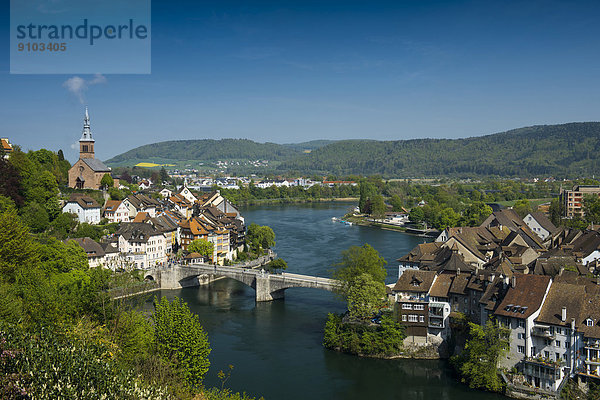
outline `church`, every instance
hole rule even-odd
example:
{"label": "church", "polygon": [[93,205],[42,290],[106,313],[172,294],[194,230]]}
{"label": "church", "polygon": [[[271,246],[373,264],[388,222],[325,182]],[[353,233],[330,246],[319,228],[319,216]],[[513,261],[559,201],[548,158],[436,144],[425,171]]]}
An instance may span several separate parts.
{"label": "church", "polygon": [[[95,158],[94,145],[95,141],[92,137],[92,133],[90,127],[90,120],[87,107],[86,106],[83,130],[79,143],[80,152],[78,161],[73,165],[69,171],[69,187],[79,189],[94,189],[99,190],[101,187],[101,181],[105,174],[110,174],[112,170],[100,160]],[[116,185],[118,185],[117,180]]]}

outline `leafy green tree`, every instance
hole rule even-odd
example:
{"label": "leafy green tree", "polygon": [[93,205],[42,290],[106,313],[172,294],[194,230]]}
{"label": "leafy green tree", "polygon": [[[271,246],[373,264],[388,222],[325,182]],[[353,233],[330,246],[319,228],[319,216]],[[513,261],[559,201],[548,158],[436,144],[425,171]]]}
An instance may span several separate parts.
{"label": "leafy green tree", "polygon": [[24,203],[24,189],[22,183],[22,177],[19,170],[16,168],[9,162],[2,157],[0,157],[0,175],[3,179],[0,179],[0,195],[10,198],[17,206],[21,207]]}
{"label": "leafy green tree", "polygon": [[266,269],[272,272],[275,272],[279,270],[283,270],[287,269],[287,264],[283,259],[279,258],[272,260],[271,262],[266,265]]}
{"label": "leafy green tree", "polygon": [[466,209],[463,215],[463,220],[460,222],[466,226],[479,226],[493,211],[491,207],[482,202],[474,202]]}
{"label": "leafy green tree", "polygon": [[529,201],[525,199],[521,199],[523,200],[518,200],[513,206],[514,211],[522,218],[523,218],[527,215],[533,212],[531,205]]}
{"label": "leafy green tree", "polygon": [[169,182],[170,179],[168,174],[164,167],[162,167],[160,171],[160,182],[156,182],[161,185],[164,183],[162,182]]}
{"label": "leafy green tree", "polygon": [[362,321],[370,319],[382,305],[385,297],[385,285],[381,282],[374,281],[372,276],[367,273],[363,273],[355,278],[349,287],[347,293],[347,300],[349,315],[351,319]]}
{"label": "leafy green tree", "polygon": [[452,208],[448,207],[441,210],[439,217],[439,222],[437,225],[437,229],[444,229],[448,227],[456,227],[461,217]]}
{"label": "leafy green tree", "polygon": [[414,223],[419,223],[425,220],[425,213],[422,207],[418,207],[413,207],[410,211],[409,216],[409,220]]}
{"label": "leafy green tree", "polygon": [[190,253],[195,252],[208,257],[212,258],[214,251],[214,243],[203,239],[196,239],[191,242],[188,247],[188,250]]}
{"label": "leafy green tree", "polygon": [[198,320],[198,316],[192,313],[186,303],[177,298],[171,302],[163,296],[160,300],[154,299],[154,312],[152,318],[154,322],[154,338],[158,353],[163,359],[168,361],[179,374],[187,385],[192,388],[199,388],[204,376],[208,371],[210,364],[208,357],[211,350],[206,333]]}
{"label": "leafy green tree", "polygon": [[45,231],[49,226],[49,217],[45,207],[34,201],[29,203],[23,208],[22,213],[23,219],[31,229],[34,232],[39,233]]}
{"label": "leafy green tree", "polygon": [[153,326],[143,313],[134,310],[129,311],[125,311],[118,315],[113,321],[114,335],[115,341],[121,353],[119,358],[128,366],[133,366],[144,361],[150,354],[154,337],[154,333]]}
{"label": "leafy green tree", "polygon": [[361,213],[369,213],[370,211],[368,208],[368,200],[377,193],[377,189],[373,183],[365,179],[364,179],[359,182],[359,191],[360,195],[359,200],[359,209]]}
{"label": "leafy green tree", "polygon": [[371,200],[371,214],[374,219],[378,219],[380,220],[384,218],[387,210],[387,206],[386,206],[382,196],[380,195],[375,195]]}
{"label": "leafy green tree", "polygon": [[586,222],[596,224],[600,223],[600,197],[593,195],[586,195],[583,200],[583,206],[585,218]]}
{"label": "leafy green tree", "polygon": [[549,216],[552,223],[557,227],[562,225],[562,218],[564,214],[564,206],[560,201],[558,198],[553,198],[551,202],[549,210]]}
{"label": "leafy green tree", "polygon": [[342,251],[340,262],[334,265],[336,268],[333,273],[333,278],[341,281],[340,293],[346,297],[350,289],[361,275],[365,273],[371,276],[374,282],[383,283],[387,274],[385,267],[387,263],[371,245],[365,244],[362,246],[353,246],[346,250]]}
{"label": "leafy green tree", "polygon": [[399,195],[395,194],[397,195],[393,195],[390,200],[390,204],[392,205],[392,210],[398,212],[398,211],[402,211],[403,209],[404,204],[402,199]]}
{"label": "leafy green tree", "polygon": [[114,180],[109,173],[106,173],[102,178],[100,182],[100,185],[105,188],[110,188],[114,186]]}
{"label": "leafy green tree", "polygon": [[272,229],[268,226],[262,226],[252,223],[248,228],[246,238],[248,244],[249,244],[253,251],[258,253],[265,249],[275,246],[275,234]]}
{"label": "leafy green tree", "polygon": [[462,382],[467,383],[471,388],[478,389],[482,389],[494,392],[500,392],[503,387],[503,383],[498,373],[497,365],[500,357],[508,351],[509,347],[510,330],[502,327],[496,322],[492,320],[488,320],[484,327],[480,325],[469,322],[469,336],[463,352],[460,356],[456,356],[452,358],[452,362],[460,373]]}
{"label": "leafy green tree", "polygon": [[0,214],[0,279],[9,282],[14,282],[18,270],[33,265],[37,262],[39,256],[36,245],[32,240],[29,234],[29,229],[21,222],[14,209]]}
{"label": "leafy green tree", "polygon": [[60,213],[50,224],[50,233],[60,239],[64,239],[71,233],[77,225],[77,215],[70,213]]}

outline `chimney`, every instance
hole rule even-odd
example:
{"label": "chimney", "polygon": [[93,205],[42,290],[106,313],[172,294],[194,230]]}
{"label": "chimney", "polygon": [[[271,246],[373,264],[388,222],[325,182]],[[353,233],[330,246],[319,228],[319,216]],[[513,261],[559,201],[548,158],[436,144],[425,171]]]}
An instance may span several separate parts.
{"label": "chimney", "polygon": [[460,268],[457,268],[456,275],[459,276],[460,274]]}
{"label": "chimney", "polygon": [[561,320],[562,322],[566,322],[567,314],[567,308],[564,306],[563,305],[561,312]]}
{"label": "chimney", "polygon": [[511,278],[511,287],[514,288],[516,287],[516,277],[513,275]]}
{"label": "chimney", "polygon": [[493,273],[489,275],[489,282],[491,283],[493,282],[495,278],[495,274]]}

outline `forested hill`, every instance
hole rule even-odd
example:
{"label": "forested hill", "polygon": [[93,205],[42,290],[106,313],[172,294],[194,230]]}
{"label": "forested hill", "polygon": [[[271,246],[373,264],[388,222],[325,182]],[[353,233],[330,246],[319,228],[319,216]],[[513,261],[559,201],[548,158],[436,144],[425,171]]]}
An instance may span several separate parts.
{"label": "forested hill", "polygon": [[283,163],[278,168],[283,171],[290,170],[337,175],[360,174],[366,175],[379,174],[388,177],[457,176],[490,176],[494,175],[506,177],[519,176],[563,176],[600,175],[600,122],[586,122],[557,125],[533,126],[485,136],[462,139],[428,139],[388,141],[354,140],[338,141]]}
{"label": "forested hill", "polygon": [[223,139],[219,140],[204,139],[200,140],[187,140],[167,141],[141,146],[116,156],[106,162],[112,164],[125,162],[129,160],[143,160],[157,157],[166,159],[181,160],[195,160],[212,161],[237,159],[254,160],[263,159],[272,161],[287,160],[301,153],[300,149],[291,148],[283,145],[272,143],[259,143],[246,139]]}
{"label": "forested hill", "polygon": [[[533,126],[485,136],[462,139],[427,139],[388,141],[363,140],[317,141],[295,144],[258,143],[247,139],[195,140],[168,141],[139,147],[108,160],[109,165],[133,165],[141,161],[154,159],[214,161],[221,160],[266,160],[278,162],[269,171],[282,174],[288,171],[305,174],[342,175],[358,174],[363,175],[379,174],[389,178],[456,176],[465,177],[495,176],[506,177],[544,176],[569,177],[600,175],[600,121],[555,125]],[[264,169],[249,168],[240,172],[269,172]]]}

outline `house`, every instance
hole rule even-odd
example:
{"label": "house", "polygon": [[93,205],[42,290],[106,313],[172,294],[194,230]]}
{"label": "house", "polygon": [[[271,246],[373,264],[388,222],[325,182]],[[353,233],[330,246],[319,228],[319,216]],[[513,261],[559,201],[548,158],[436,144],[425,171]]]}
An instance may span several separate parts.
{"label": "house", "polygon": [[4,158],[7,160],[11,152],[13,152],[13,147],[8,138],[0,138],[0,147],[2,151],[4,154]]}
{"label": "house", "polygon": [[72,194],[62,210],[63,213],[71,213],[77,215],[77,220],[82,223],[97,224],[100,222],[100,205],[91,197],[75,193]]}
{"label": "house", "polygon": [[230,246],[229,231],[223,227],[217,226],[204,219],[196,217],[192,217],[179,223],[179,242],[185,251],[193,240],[203,239],[214,243],[214,252],[210,260],[221,265],[227,259],[232,260],[232,255],[230,252]]}
{"label": "house", "polygon": [[123,200],[123,204],[127,207],[129,215],[129,219],[133,220],[139,212],[144,212],[148,213],[151,217],[155,217],[157,210],[161,208],[161,203],[155,199],[151,198],[145,194],[139,193],[130,195],[125,199]]}
{"label": "house", "polygon": [[83,248],[86,253],[88,259],[88,263],[90,268],[94,268],[103,265],[105,261],[105,252],[101,245],[89,237],[79,238],[68,239],[77,243]]}
{"label": "house", "polygon": [[534,347],[532,333],[535,319],[539,316],[542,306],[550,288],[551,280],[550,276],[515,274],[510,280],[510,285],[503,299],[493,314],[501,325],[510,329],[510,349],[506,357],[501,359],[499,363],[501,367],[512,368],[525,359],[535,357],[540,350]]}
{"label": "house", "polygon": [[169,204],[173,205],[176,211],[182,215],[186,218],[190,218],[193,213],[193,207],[194,203],[190,202],[186,197],[179,193],[172,196],[168,199]]}
{"label": "house", "polygon": [[577,330],[579,317],[585,297],[585,286],[576,284],[560,282],[553,282],[546,298],[531,330],[532,346],[532,353],[530,357],[523,360],[523,372],[528,383],[535,387],[551,390],[557,390],[564,378],[569,376],[571,371],[575,370],[578,355],[582,340],[582,335]]}
{"label": "house", "polygon": [[123,223],[119,229],[115,234],[118,238],[119,247],[119,251],[125,254],[129,263],[137,269],[147,269],[163,265],[167,260],[167,239],[164,234],[152,225],[147,223],[137,223],[132,222],[128,223]]}
{"label": "house", "polygon": [[184,264],[188,265],[191,264],[201,264],[206,262],[206,260],[205,256],[195,252],[192,252],[184,257],[183,260],[184,260]]}
{"label": "house", "polygon": [[171,190],[164,188],[159,193],[163,199],[167,199],[171,197],[173,193]]}
{"label": "house", "polygon": [[582,335],[582,344],[580,348],[581,359],[576,370],[578,377],[585,382],[593,382],[600,385],[600,307],[597,306],[600,304],[600,295],[598,291],[600,285],[596,284],[594,288],[586,286],[586,293],[582,302],[582,306],[577,323],[578,328]]}
{"label": "house", "polygon": [[406,270],[400,276],[395,285],[390,289],[397,309],[399,322],[406,327],[407,342],[422,344],[428,343],[429,309],[429,292],[436,278],[436,273],[433,271],[411,270]]}
{"label": "house", "polygon": [[138,183],[140,190],[146,190],[152,187],[152,182],[151,181],[147,179],[143,179],[142,181]]}
{"label": "house", "polygon": [[537,211],[529,214],[525,216],[524,221],[531,230],[535,233],[543,240],[544,240],[557,231],[557,227],[548,219],[548,217],[541,212]]}
{"label": "house", "polygon": [[187,182],[185,182],[184,185],[178,194],[182,197],[186,199],[189,203],[193,204],[198,200],[189,189],[187,186]]}
{"label": "house", "polygon": [[103,218],[107,218],[109,222],[114,223],[129,222],[129,209],[126,204],[122,201],[114,200],[107,200],[104,206]]}
{"label": "house", "polygon": [[[83,132],[79,141],[80,149],[79,159],[69,170],[68,175],[69,187],[79,189],[95,189],[97,190],[101,188],[101,181],[105,174],[111,174],[111,169],[100,160],[95,158],[95,152],[94,148],[95,140],[93,139],[90,127],[90,121],[87,107],[86,107]],[[119,186],[118,180],[114,180],[115,187]]]}

